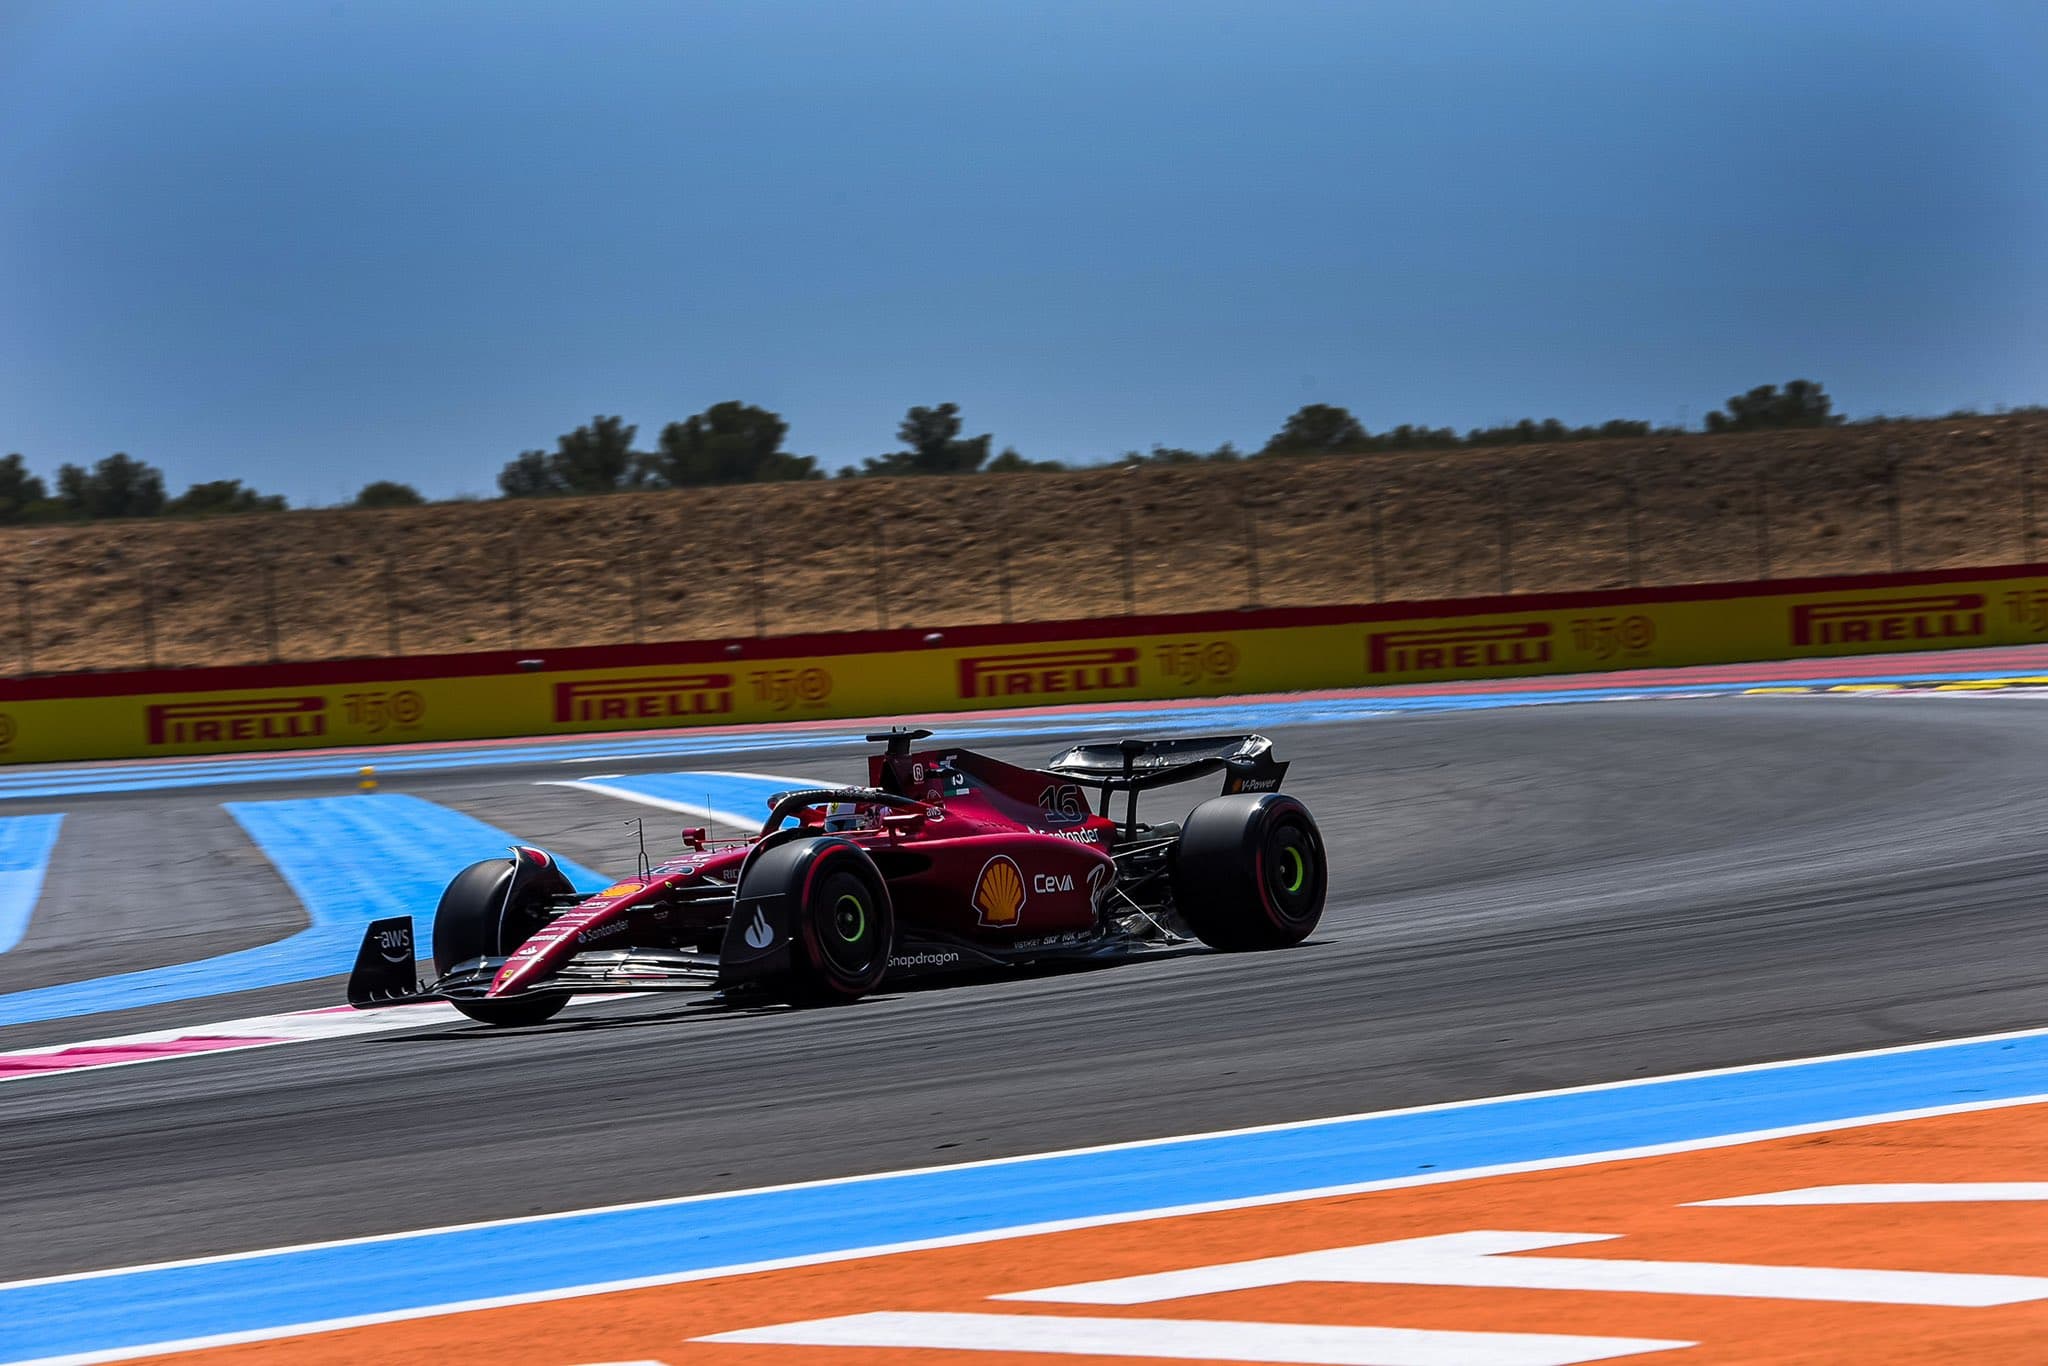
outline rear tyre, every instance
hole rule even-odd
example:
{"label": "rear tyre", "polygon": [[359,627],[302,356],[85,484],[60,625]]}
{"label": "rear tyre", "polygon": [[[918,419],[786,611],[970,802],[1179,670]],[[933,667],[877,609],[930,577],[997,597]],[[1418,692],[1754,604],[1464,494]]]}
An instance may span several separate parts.
{"label": "rear tyre", "polygon": [[1298,800],[1282,794],[1240,794],[1210,799],[1191,812],[1176,841],[1173,878],[1175,904],[1196,936],[1213,948],[1235,951],[1286,947],[1303,941],[1319,924],[1326,898],[1327,874],[1323,842],[1312,816]]}
{"label": "rear tyre", "polygon": [[[505,859],[491,859],[472,864],[452,880],[437,906],[432,934],[436,974],[444,975],[456,965],[475,958],[509,956],[547,921],[542,909],[549,895],[573,889],[556,869],[528,881],[511,905],[506,900],[516,865]],[[457,1010],[469,1018],[486,1024],[512,1026],[539,1024],[551,1018],[567,1005],[567,994],[551,993],[490,1000],[450,1000]]]}

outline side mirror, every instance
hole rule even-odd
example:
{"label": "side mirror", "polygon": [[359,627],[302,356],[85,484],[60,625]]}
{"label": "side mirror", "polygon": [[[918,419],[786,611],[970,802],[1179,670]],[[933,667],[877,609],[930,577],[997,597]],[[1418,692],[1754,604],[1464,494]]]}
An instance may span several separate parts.
{"label": "side mirror", "polygon": [[903,811],[885,812],[881,818],[883,828],[894,836],[913,834],[920,830],[927,821],[929,813],[924,809]]}

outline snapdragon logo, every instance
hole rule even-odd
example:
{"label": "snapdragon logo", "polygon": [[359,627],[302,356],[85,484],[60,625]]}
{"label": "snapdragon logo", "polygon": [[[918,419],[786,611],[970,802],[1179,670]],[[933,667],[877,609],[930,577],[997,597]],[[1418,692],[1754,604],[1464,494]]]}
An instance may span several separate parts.
{"label": "snapdragon logo", "polygon": [[925,967],[942,967],[958,964],[961,960],[961,955],[957,952],[943,951],[924,951],[916,953],[894,956],[889,960],[889,966],[893,969]]}

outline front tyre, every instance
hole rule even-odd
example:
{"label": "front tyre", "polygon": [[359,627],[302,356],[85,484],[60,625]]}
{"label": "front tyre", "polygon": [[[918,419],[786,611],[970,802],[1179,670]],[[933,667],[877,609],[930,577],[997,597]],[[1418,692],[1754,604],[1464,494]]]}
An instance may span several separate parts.
{"label": "front tyre", "polygon": [[1307,807],[1289,795],[1273,793],[1222,796],[1202,803],[1188,816],[1176,841],[1173,877],[1175,904],[1196,936],[1213,948],[1232,951],[1278,948],[1299,943],[1315,930],[1323,912],[1328,886],[1323,840]]}
{"label": "front tyre", "polygon": [[877,989],[886,973],[895,938],[893,910],[884,879],[866,853],[852,842],[827,836],[804,838],[765,851],[745,873],[737,898],[742,905],[769,897],[781,903],[778,921],[789,928],[787,967],[770,977],[757,979],[774,995],[799,1006],[851,1003]]}
{"label": "front tyre", "polygon": [[[437,906],[432,933],[436,974],[443,975],[459,964],[480,957],[507,957],[547,921],[543,910],[550,895],[572,890],[566,879],[555,869],[528,879],[508,902],[516,865],[509,859],[491,859],[472,864],[452,880]],[[449,1001],[463,1015],[482,1023],[507,1026],[534,1025],[550,1019],[568,1004],[566,993],[547,993],[498,999]]]}

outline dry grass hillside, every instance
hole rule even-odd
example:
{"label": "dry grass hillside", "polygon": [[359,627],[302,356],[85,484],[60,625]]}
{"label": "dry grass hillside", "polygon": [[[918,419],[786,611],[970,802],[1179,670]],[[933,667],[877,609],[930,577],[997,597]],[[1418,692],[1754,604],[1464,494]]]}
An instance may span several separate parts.
{"label": "dry grass hillside", "polygon": [[256,662],[902,626],[923,626],[1268,605],[1322,604],[2002,563],[2037,555],[2033,458],[2048,449],[2048,413],[1822,430],[1050,474],[826,482],[621,495],[542,502],[449,504],[386,512],[320,510],[214,519],[21,528],[0,533],[0,557],[15,585],[16,611],[0,613],[0,666],[14,673]]}

